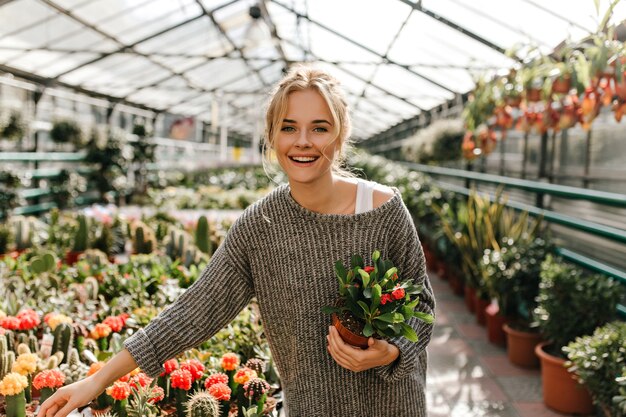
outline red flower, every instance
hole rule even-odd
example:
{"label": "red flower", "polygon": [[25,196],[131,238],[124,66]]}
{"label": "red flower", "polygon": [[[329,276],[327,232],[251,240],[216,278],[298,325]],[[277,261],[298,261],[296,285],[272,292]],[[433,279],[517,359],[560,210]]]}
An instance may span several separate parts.
{"label": "red flower", "polygon": [[152,382],[152,378],[148,377],[145,373],[141,372],[131,378],[130,383],[131,387],[138,389],[140,385],[140,387],[144,387],[148,385]]}
{"label": "red flower", "polygon": [[222,383],[223,384],[228,384],[229,379],[227,375],[223,373],[215,373],[213,374],[208,376],[206,380],[205,381],[205,388],[208,389],[212,386],[216,384]]}
{"label": "red flower", "polygon": [[163,400],[165,394],[163,388],[162,388],[158,386],[154,386],[151,393],[150,398],[148,401],[153,404],[155,404]]}
{"label": "red flower", "polygon": [[184,369],[178,369],[173,371],[170,376],[172,388],[177,388],[188,391],[191,387],[192,381],[192,375],[188,370]]}
{"label": "red flower", "polygon": [[397,273],[394,273],[391,278],[392,281],[396,281],[398,278],[398,277]]}
{"label": "red flower", "polygon": [[126,325],[126,322],[130,315],[126,313],[123,313],[117,316],[120,320],[122,320],[123,325]]}
{"label": "red flower", "polygon": [[98,323],[95,327],[90,333],[90,335],[93,339],[97,340],[103,338],[105,338],[109,336],[112,330],[111,327],[106,324],[102,323]]}
{"label": "red flower", "polygon": [[215,398],[222,401],[230,401],[231,391],[227,384],[221,383],[217,383],[208,388],[208,392]]}
{"label": "red flower", "polygon": [[117,381],[110,387],[106,389],[106,393],[114,399],[118,401],[124,400],[128,398],[131,392],[131,388],[129,384],[125,382]]}
{"label": "red flower", "polygon": [[0,320],[0,327],[1,327],[7,330],[18,330],[20,326],[20,321],[17,317],[11,316],[7,316],[1,319]]}
{"label": "red flower", "polygon": [[108,316],[110,317],[105,318],[102,323],[108,325],[114,333],[115,332],[120,332],[124,326],[124,322],[120,317],[116,316]]}
{"label": "red flower", "polygon": [[393,300],[392,296],[389,294],[382,294],[381,297],[380,301],[381,305],[385,305],[388,302],[392,302]]}
{"label": "red flower", "polygon": [[129,373],[119,378],[118,381],[125,382],[129,382],[131,377],[131,374]]}
{"label": "red flower", "polygon": [[50,370],[45,370],[37,374],[33,380],[33,387],[39,390],[43,388],[58,388],[64,385],[65,379],[65,374],[57,369]]}
{"label": "red flower", "polygon": [[175,359],[170,359],[163,364],[164,370],[160,375],[162,377],[170,374],[179,367],[178,361]]}
{"label": "red flower", "polygon": [[42,322],[38,315],[35,311],[31,309],[27,309],[20,312],[17,316],[17,318],[20,322],[19,326],[19,330],[30,330],[35,328]]}
{"label": "red flower", "polygon": [[368,274],[375,270],[376,269],[372,266],[367,266],[363,268],[365,272],[369,273]]}
{"label": "red flower", "polygon": [[192,376],[194,382],[203,376],[205,368],[202,363],[195,359],[190,359],[192,360],[185,361],[180,364],[180,369],[185,369],[189,371]]}
{"label": "red flower", "polygon": [[399,300],[405,297],[405,290],[401,288],[399,288],[400,286],[398,285],[394,288],[396,288],[392,293],[392,295],[395,300]]}
{"label": "red flower", "polygon": [[240,360],[238,356],[234,353],[227,353],[222,356],[221,362],[221,366],[224,370],[229,371],[235,370],[239,364]]}

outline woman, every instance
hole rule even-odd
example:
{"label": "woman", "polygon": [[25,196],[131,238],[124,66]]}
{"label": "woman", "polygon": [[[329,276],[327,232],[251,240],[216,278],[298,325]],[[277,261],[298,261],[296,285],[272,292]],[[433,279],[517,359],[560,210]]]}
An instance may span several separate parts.
{"label": "woman", "polygon": [[433,314],[434,300],[427,276],[423,254],[413,222],[397,188],[387,188],[371,182],[357,181],[340,167],[350,133],[350,122],[346,103],[335,80],[323,71],[297,66],[284,78],[273,93],[266,116],[266,139],[289,181],[251,206],[238,218],[198,281],[149,324],[125,341],[125,348],[94,375],[59,390],[43,404],[38,417],[64,417],[74,408],[86,404],[116,380],[138,366],[150,376],[158,376],[165,361],[209,338],[232,320],[253,296],[257,298],[270,348],[281,378],[289,417],[364,417],[417,417],[426,415],[424,396],[427,346],[433,327],[414,318],[411,323],[420,338],[417,344],[400,338],[387,341],[370,338],[368,349],[362,350],[345,344],[320,308],[335,301],[338,292],[332,266],[338,259],[348,264],[351,254],[361,254],[369,264],[367,256],[377,249],[397,266],[403,277],[424,285],[420,307],[423,312]]}

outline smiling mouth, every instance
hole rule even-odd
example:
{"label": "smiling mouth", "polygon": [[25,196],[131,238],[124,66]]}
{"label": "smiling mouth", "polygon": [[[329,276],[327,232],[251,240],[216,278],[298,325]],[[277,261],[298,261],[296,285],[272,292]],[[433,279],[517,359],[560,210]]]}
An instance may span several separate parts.
{"label": "smiling mouth", "polygon": [[307,160],[298,160],[293,157],[289,156],[289,159],[294,162],[300,164],[309,164],[314,162],[318,160],[319,158],[319,156],[312,159],[311,158],[307,158]]}

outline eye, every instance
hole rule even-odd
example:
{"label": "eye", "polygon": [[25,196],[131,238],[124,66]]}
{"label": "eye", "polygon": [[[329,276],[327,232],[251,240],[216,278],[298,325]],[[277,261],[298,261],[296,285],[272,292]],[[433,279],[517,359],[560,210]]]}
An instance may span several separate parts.
{"label": "eye", "polygon": [[313,129],[315,130],[313,131],[318,132],[326,132],[329,130],[324,127],[317,127]]}
{"label": "eye", "polygon": [[295,131],[295,128],[291,126],[285,126],[281,128],[281,131],[287,132],[291,132]]}

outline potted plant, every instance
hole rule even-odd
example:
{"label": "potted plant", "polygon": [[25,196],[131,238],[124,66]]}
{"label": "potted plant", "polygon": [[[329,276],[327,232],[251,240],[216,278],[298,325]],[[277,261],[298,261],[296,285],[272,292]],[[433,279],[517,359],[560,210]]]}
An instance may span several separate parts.
{"label": "potted plant", "polygon": [[403,280],[398,276],[398,272],[390,260],[382,260],[377,249],[372,255],[373,266],[365,266],[361,255],[355,255],[351,257],[350,269],[346,269],[341,261],[335,262],[335,273],[339,283],[339,296],[335,305],[322,307],[322,312],[332,315],[333,324],[345,342],[364,349],[368,347],[368,337],[380,338],[404,337],[413,342],[417,342],[418,337],[413,328],[407,324],[408,320],[414,317],[427,323],[433,323],[433,316],[415,310],[420,301],[419,296],[424,287],[413,284],[412,280]]}
{"label": "potted plant", "polygon": [[506,335],[502,327],[517,315],[518,308],[522,307],[518,302],[523,292],[528,292],[526,285],[535,285],[534,294],[538,289],[538,277],[532,282],[524,282],[525,276],[519,275],[516,281],[515,261],[519,261],[518,247],[528,245],[537,233],[541,223],[541,218],[531,221],[528,217],[528,212],[523,212],[517,216],[511,208],[504,208],[498,225],[499,233],[503,236],[493,249],[486,249],[482,258],[481,268],[485,283],[490,299],[494,301],[486,310],[486,320],[489,342],[504,346],[506,341]]}
{"label": "potted plant", "polygon": [[24,137],[26,130],[26,125],[22,118],[21,114],[17,112],[13,112],[10,116],[8,122],[3,127],[0,134],[0,137],[3,137],[9,140],[20,140]]}
{"label": "potted plant", "polygon": [[88,230],[87,219],[84,214],[79,214],[77,218],[77,222],[75,230],[74,238],[74,242],[71,250],[66,253],[66,262],[68,265],[72,265],[76,263],[80,255],[87,250],[88,246]]}
{"label": "potted plant", "polygon": [[502,282],[501,292],[506,294],[500,302],[504,313],[508,318],[508,322],[504,324],[503,329],[507,337],[507,352],[510,362],[521,367],[534,368],[539,367],[539,362],[535,352],[535,346],[542,340],[537,328],[532,326],[533,320],[532,314],[536,306],[536,300],[539,290],[541,263],[552,249],[552,245],[545,239],[541,237],[536,237],[531,241],[520,244],[514,244],[503,258],[504,268],[502,274],[507,281]]}
{"label": "potted plant", "polygon": [[26,405],[25,390],[28,386],[28,381],[26,377],[15,372],[11,372],[4,376],[4,377],[0,382],[0,394],[5,395],[6,409],[6,417],[26,417]]}
{"label": "potted plant", "polygon": [[569,359],[567,363],[569,370],[577,375],[579,381],[587,387],[593,400],[605,417],[624,416],[623,410],[620,410],[619,401],[612,400],[620,395],[620,386],[615,376],[621,375],[626,359],[626,352],[623,348],[626,344],[626,323],[622,321],[615,321],[596,329],[593,334],[577,338],[562,349]]}
{"label": "potted plant", "polygon": [[604,276],[589,274],[570,264],[565,263],[549,254],[541,265],[541,279],[537,307],[534,314],[542,334],[547,341],[536,346],[536,353],[541,361],[544,403],[552,409],[566,413],[591,413],[593,409],[588,391],[576,381],[573,374],[569,373],[565,367],[565,356],[562,349],[577,337],[591,334],[595,328],[612,320],[617,314],[616,306],[624,292],[621,284]]}

